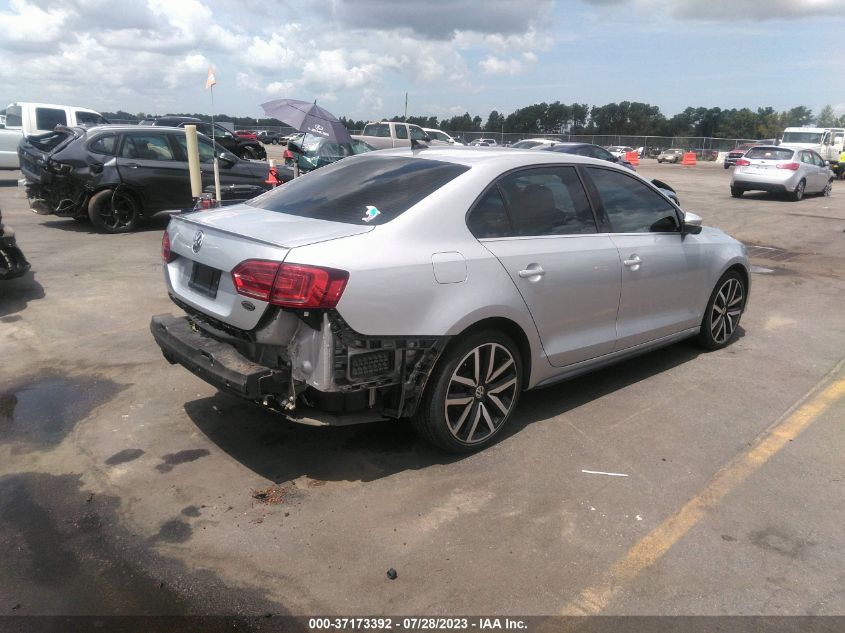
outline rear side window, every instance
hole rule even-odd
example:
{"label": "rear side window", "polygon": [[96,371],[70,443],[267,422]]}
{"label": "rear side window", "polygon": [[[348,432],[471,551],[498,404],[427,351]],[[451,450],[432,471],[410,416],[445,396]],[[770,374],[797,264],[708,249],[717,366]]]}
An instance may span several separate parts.
{"label": "rear side window", "polygon": [[5,124],[7,128],[12,127],[22,127],[22,110],[21,106],[9,106],[5,112],[6,120]]}
{"label": "rear side window", "polygon": [[756,147],[749,150],[745,156],[751,159],[776,160],[788,160],[792,158],[794,151],[786,148],[760,147]]}
{"label": "rear side window", "polygon": [[49,108],[36,108],[36,128],[42,130],[52,130],[58,125],[67,125],[67,120],[65,111],[61,109]]}
{"label": "rear side window", "polygon": [[367,136],[382,137],[390,137],[390,133],[389,126],[385,123],[379,123],[377,124],[370,124],[365,126],[364,130],[363,135]]}
{"label": "rear side window", "polygon": [[116,136],[113,134],[106,134],[100,136],[89,145],[89,150],[95,153],[107,155],[114,155],[116,148]]}
{"label": "rear side window", "polygon": [[170,161],[174,160],[173,154],[168,142],[166,134],[154,134],[127,134],[124,138],[120,154],[121,157],[126,158],[144,160],[149,160]]}
{"label": "rear side window", "polygon": [[674,207],[658,193],[635,178],[614,170],[591,167],[585,167],[593,182],[615,233],[672,232],[679,230],[680,224]]}
{"label": "rear side window", "polygon": [[380,225],[392,220],[467,170],[467,166],[419,158],[362,156],[352,159],[344,160],[295,179],[269,193],[246,203],[263,209],[298,216],[359,225]]}

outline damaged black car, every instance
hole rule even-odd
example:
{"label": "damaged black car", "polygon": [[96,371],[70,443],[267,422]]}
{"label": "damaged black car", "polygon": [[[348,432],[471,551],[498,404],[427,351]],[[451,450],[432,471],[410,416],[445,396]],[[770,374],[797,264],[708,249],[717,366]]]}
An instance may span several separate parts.
{"label": "damaged black car", "polygon": [[5,226],[2,221],[2,210],[0,210],[0,281],[22,276],[30,269],[30,265],[17,245],[14,231],[9,227]]}
{"label": "damaged black car", "polygon": [[[38,213],[91,221],[97,229],[109,233],[131,232],[142,219],[162,211],[188,209],[193,205],[188,168],[185,130],[180,128],[125,126],[108,125],[90,128],[60,127],[49,133],[24,137],[18,147],[21,169],[26,179],[25,188],[32,210]],[[202,135],[198,135],[203,188],[205,192],[214,192],[213,158],[218,157],[222,199],[249,199],[271,188],[275,183],[288,181],[293,173],[283,168],[274,171],[272,177],[268,163],[240,159]]]}

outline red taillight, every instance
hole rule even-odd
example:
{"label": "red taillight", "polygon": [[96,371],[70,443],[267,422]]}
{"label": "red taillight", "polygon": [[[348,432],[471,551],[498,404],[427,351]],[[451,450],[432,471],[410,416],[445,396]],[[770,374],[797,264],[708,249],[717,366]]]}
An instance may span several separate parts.
{"label": "red taillight", "polygon": [[231,273],[236,290],[239,294],[284,307],[299,308],[332,308],[336,306],[344,290],[349,277],[348,272],[335,269],[277,262],[265,260],[246,260],[238,265]]}
{"label": "red taillight", "polygon": [[290,150],[286,149],[283,154],[283,158],[286,160],[293,160],[294,158],[294,154]]}
{"label": "red taillight", "polygon": [[775,166],[779,169],[787,169],[793,171],[799,170],[800,164],[796,162],[791,162],[789,163],[778,164]]}
{"label": "red taillight", "polygon": [[751,164],[749,160],[742,158],[741,158],[736,161],[735,165],[738,166],[748,166]]}
{"label": "red taillight", "polygon": [[164,263],[168,263],[174,260],[176,255],[171,252],[171,244],[168,232],[165,230],[162,239],[161,252]]}

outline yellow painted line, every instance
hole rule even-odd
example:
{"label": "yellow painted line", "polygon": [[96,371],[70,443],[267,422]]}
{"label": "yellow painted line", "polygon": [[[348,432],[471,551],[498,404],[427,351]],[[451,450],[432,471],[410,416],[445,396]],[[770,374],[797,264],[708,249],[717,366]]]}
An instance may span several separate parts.
{"label": "yellow painted line", "polygon": [[579,596],[562,609],[562,615],[574,616],[595,615],[604,610],[617,592],[626,584],[655,563],[676,543],[700,521],[707,511],[713,508],[787,444],[795,438],[832,405],[845,395],[845,376],[822,388],[832,375],[837,374],[844,363],[840,362],[835,369],[777,422],[765,432],[749,450],[739,456],[717,474],[702,492],[693,497],[677,512],[665,520],[631,548],[624,558],[615,563],[602,581],[582,591]]}

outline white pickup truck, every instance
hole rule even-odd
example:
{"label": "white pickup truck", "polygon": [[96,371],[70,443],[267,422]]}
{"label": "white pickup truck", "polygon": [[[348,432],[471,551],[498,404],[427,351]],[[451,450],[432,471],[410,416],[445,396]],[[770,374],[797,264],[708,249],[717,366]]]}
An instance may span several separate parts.
{"label": "white pickup truck", "polygon": [[781,140],[781,145],[795,149],[811,149],[817,152],[825,160],[829,161],[832,168],[837,169],[845,140],[845,128],[790,127],[786,127]]}
{"label": "white pickup truck", "polygon": [[5,116],[5,121],[0,126],[0,169],[19,169],[18,144],[23,137],[53,131],[57,125],[72,126],[95,125],[107,124],[108,122],[102,115],[95,111],[81,107],[41,103],[23,102],[16,102],[7,106],[1,114]]}
{"label": "white pickup truck", "polygon": [[398,122],[389,122],[383,121],[368,123],[358,138],[376,149],[385,149],[399,147],[411,147],[411,141],[430,142],[430,138],[422,128],[416,125]]}

